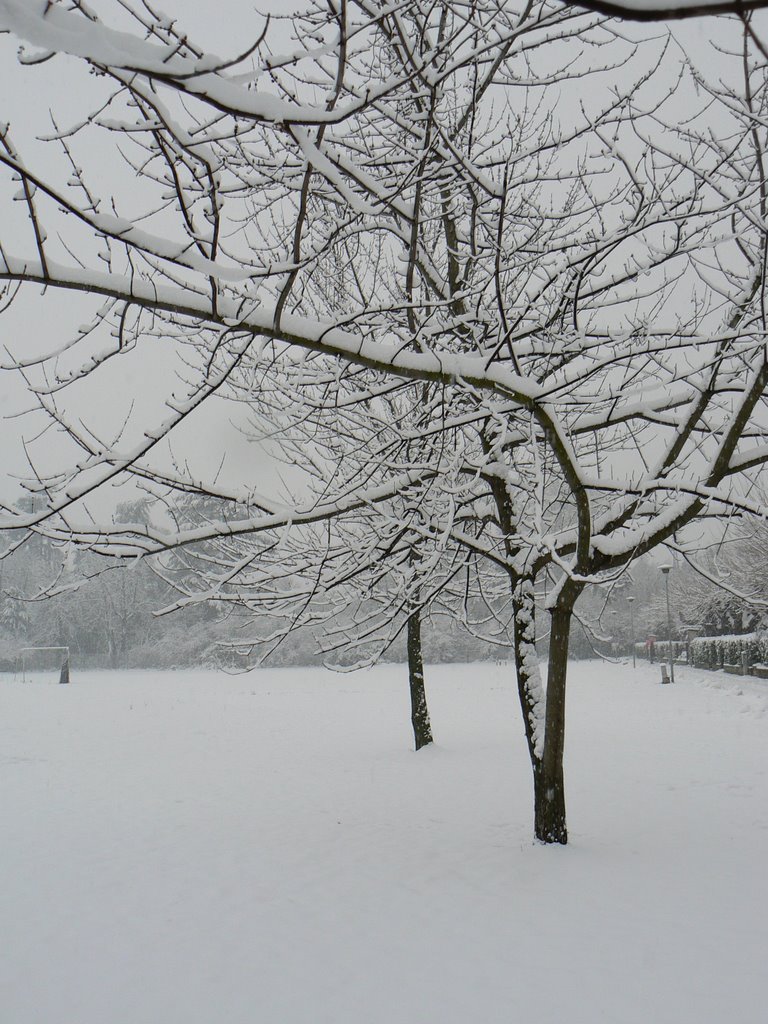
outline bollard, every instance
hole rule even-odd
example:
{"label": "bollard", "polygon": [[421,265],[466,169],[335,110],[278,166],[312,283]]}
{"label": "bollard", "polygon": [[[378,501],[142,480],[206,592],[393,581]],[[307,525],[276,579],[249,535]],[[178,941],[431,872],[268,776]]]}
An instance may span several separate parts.
{"label": "bollard", "polygon": [[670,678],[668,672],[667,665],[663,662],[660,667],[661,667],[661,684],[670,684]]}

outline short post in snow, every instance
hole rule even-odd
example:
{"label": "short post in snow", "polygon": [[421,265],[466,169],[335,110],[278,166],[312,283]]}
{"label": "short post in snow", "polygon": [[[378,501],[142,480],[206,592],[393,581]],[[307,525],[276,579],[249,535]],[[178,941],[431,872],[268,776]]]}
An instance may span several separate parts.
{"label": "short post in snow", "polygon": [[[665,583],[667,614],[669,673],[670,677],[668,682],[675,683],[674,668],[674,656],[672,646],[672,635],[671,614],[669,596],[669,574],[672,568],[671,564],[665,564],[658,567],[664,576]],[[664,677],[665,673],[662,673],[662,683],[667,681]]]}
{"label": "short post in snow", "polygon": [[631,640],[632,654],[633,670],[636,669],[635,631],[634,627],[633,604],[635,600],[635,596],[628,596],[627,601],[629,605],[630,613],[630,628]]}
{"label": "short post in snow", "polygon": [[69,684],[70,680],[70,674],[69,657],[67,657],[64,662],[61,669],[59,681],[59,684]]}

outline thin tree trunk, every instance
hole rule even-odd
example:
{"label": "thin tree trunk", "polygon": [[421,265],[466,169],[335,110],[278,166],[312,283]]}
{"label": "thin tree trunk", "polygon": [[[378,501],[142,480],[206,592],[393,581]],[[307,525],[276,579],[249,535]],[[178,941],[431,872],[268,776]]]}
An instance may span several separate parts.
{"label": "thin tree trunk", "polygon": [[413,729],[415,748],[417,750],[433,742],[430,720],[425,689],[421,636],[421,613],[418,608],[409,617],[407,625],[407,644],[411,709],[411,720]]}
{"label": "thin tree trunk", "polygon": [[552,623],[546,695],[546,724],[543,755],[538,772],[534,771],[535,827],[536,838],[545,843],[567,844],[567,833],[563,765],[565,732],[566,688],[569,640],[573,607],[571,601],[556,605],[551,614]]}

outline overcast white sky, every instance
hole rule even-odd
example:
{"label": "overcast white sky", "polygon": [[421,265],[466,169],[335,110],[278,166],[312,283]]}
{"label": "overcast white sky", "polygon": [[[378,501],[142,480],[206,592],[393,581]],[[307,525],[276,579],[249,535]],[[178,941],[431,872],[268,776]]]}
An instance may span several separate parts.
{"label": "overcast white sky", "polygon": [[[49,130],[48,110],[55,109],[59,125],[75,120],[92,107],[94,90],[99,83],[77,62],[64,57],[33,68],[20,67],[15,57],[18,41],[0,36],[0,122],[10,122],[15,137],[24,143],[24,153],[32,152],[29,133]],[[153,351],[151,371],[141,358],[121,358],[120,364],[99,373],[99,387],[81,387],[79,397],[74,391],[68,401],[81,400],[85,419],[97,416],[116,428],[138,396],[145,405],[150,423],[160,414],[162,396],[169,390],[175,361],[157,347]],[[184,29],[212,52],[227,57],[246,48],[263,30],[265,13],[286,13],[292,6],[272,0],[260,0],[257,6],[238,0],[164,0],[160,8],[170,16],[178,15]],[[35,290],[26,288],[25,300],[0,317],[0,364],[6,344],[29,351],[47,348],[46,338],[66,325],[72,331],[87,318],[94,302],[76,294],[49,295],[41,303]],[[21,438],[35,436],[40,420],[17,414],[31,405],[17,374],[0,370],[0,501],[17,494],[15,479],[30,469]],[[235,473],[241,460],[260,462],[266,490],[282,491],[281,482],[286,470],[269,463],[225,421],[215,425],[199,423],[188,431],[195,436],[188,455],[201,466],[218,465],[225,449],[228,468]],[[17,253],[28,251],[31,238],[23,204],[9,204],[11,191],[0,189],[4,241],[11,235],[18,239]],[[52,467],[60,456],[60,447],[50,432],[45,443],[35,444],[35,457],[42,469]],[[96,0],[92,5],[113,27],[126,27],[115,0]],[[93,171],[99,167],[103,154],[93,153]],[[46,447],[51,460],[40,463]]]}

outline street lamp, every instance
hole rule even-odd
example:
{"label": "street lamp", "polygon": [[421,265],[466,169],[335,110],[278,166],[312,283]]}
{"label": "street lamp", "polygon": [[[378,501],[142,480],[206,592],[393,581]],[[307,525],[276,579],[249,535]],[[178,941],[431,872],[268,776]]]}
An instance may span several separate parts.
{"label": "street lamp", "polygon": [[672,568],[671,564],[665,564],[658,567],[664,576],[665,582],[666,599],[668,627],[668,650],[670,673],[670,682],[675,683],[674,672],[674,659],[672,651],[672,633],[671,616],[669,596],[669,574]]}
{"label": "street lamp", "polygon": [[627,599],[630,611],[630,622],[631,644],[632,652],[633,670],[636,669],[635,633],[633,611],[633,604],[635,600],[635,596],[628,596]]}

